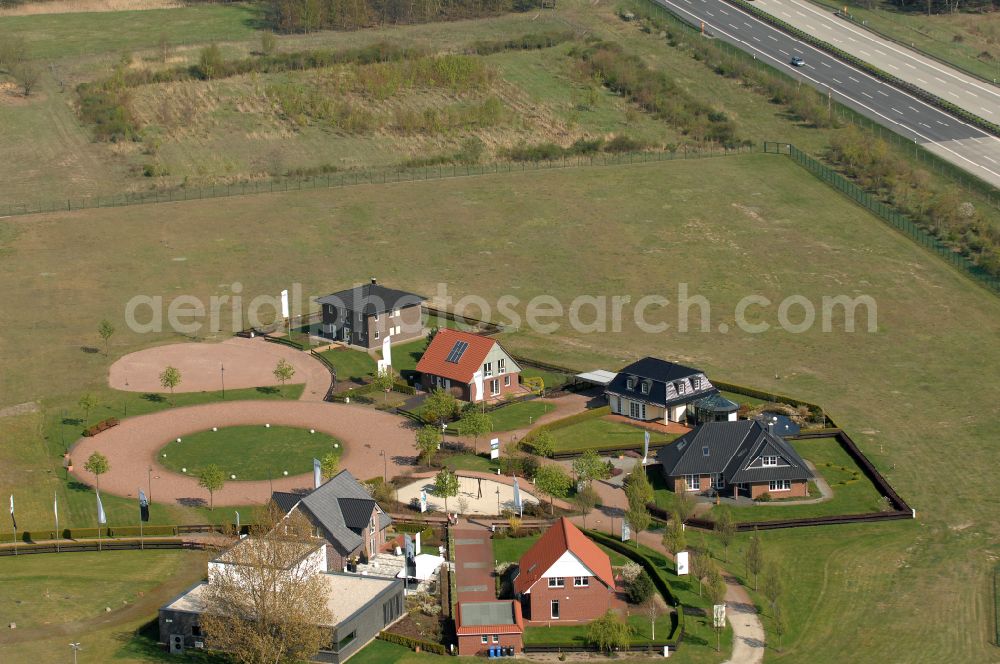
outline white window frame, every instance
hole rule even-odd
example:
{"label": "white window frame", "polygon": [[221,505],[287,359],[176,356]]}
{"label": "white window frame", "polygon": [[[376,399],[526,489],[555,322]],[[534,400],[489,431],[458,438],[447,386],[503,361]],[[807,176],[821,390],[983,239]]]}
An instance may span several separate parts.
{"label": "white window frame", "polygon": [[681,381],[676,384],[676,387],[678,395],[682,395],[686,393],[685,392],[686,387],[684,382],[682,381]]}
{"label": "white window frame", "polygon": [[393,334],[398,335],[401,333],[401,326],[398,325],[394,327]]}
{"label": "white window frame", "polygon": [[486,634],[482,635],[481,636],[481,643],[483,644],[487,644],[489,640],[489,639],[488,635],[484,635]]}
{"label": "white window frame", "polygon": [[[700,491],[700,475],[684,475],[683,478],[685,486],[688,491]],[[694,479],[695,484],[692,486],[692,479]]]}
{"label": "white window frame", "polygon": [[505,358],[498,358],[497,363],[497,371],[498,375],[503,374],[506,372],[505,366]]}
{"label": "white window frame", "polygon": [[486,362],[483,366],[483,372],[484,378],[492,377],[493,373],[492,368],[492,362]]}
{"label": "white window frame", "polygon": [[574,577],[573,587],[589,587],[589,577],[583,576],[581,577]]}
{"label": "white window frame", "polygon": [[374,339],[377,340],[380,338],[380,331],[376,328],[374,332]]}
{"label": "white window frame", "polygon": [[641,393],[644,394],[649,394],[650,387],[649,383],[644,381],[641,385]]}
{"label": "white window frame", "polygon": [[558,599],[550,600],[550,619],[556,620],[560,618],[560,610],[560,603]]}
{"label": "white window frame", "polygon": [[778,466],[778,462],[779,458],[778,456],[769,455],[767,456],[761,456],[761,463],[762,467],[774,467]]}
{"label": "white window frame", "polygon": [[501,391],[500,387],[500,383],[499,379],[495,379],[491,381],[491,396],[495,396],[499,395]]}
{"label": "white window frame", "polygon": [[[770,480],[769,483],[769,492],[774,492],[791,491],[791,480]],[[775,488],[780,487],[782,488]]]}
{"label": "white window frame", "polygon": [[507,375],[504,375],[504,386],[506,387],[510,387],[511,385],[511,377],[508,373]]}
{"label": "white window frame", "polygon": [[499,635],[495,634],[493,634],[492,637],[492,643],[497,644],[499,643]]}
{"label": "white window frame", "polygon": [[724,488],[724,479],[722,473],[714,473],[712,479],[713,486],[716,490],[720,490]]}
{"label": "white window frame", "polygon": [[394,309],[391,314],[392,317],[398,317],[400,314],[400,309],[396,308],[398,309]]}
{"label": "white window frame", "polygon": [[565,588],[565,581],[564,577],[548,577],[548,588]]}

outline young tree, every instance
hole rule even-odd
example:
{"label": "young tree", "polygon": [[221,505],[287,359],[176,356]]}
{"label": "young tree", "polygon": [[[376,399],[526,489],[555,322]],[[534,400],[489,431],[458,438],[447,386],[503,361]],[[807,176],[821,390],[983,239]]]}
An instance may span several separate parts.
{"label": "young tree", "polygon": [[736,532],[736,525],[734,516],[731,509],[727,506],[722,506],[717,509],[717,513],[714,526],[714,530],[724,547],[724,558],[728,563],[728,549],[732,542]]}
{"label": "young tree", "polygon": [[[716,605],[725,604],[726,584],[720,569],[713,563],[711,566],[707,580],[707,592],[709,600],[712,605]],[[721,627],[714,627],[717,634],[717,653],[721,648]]]}
{"label": "young tree", "polygon": [[550,513],[554,515],[554,499],[567,497],[572,483],[571,479],[561,466],[550,464],[546,464],[541,467],[536,474],[535,481],[537,488],[543,493],[550,497]]}
{"label": "young tree", "polygon": [[550,457],[554,452],[554,440],[550,431],[545,428],[540,428],[528,441],[534,453],[539,456],[546,457]]}
{"label": "young tree", "polygon": [[387,403],[388,394],[395,383],[395,376],[389,368],[377,373],[372,382],[377,390],[383,392],[384,396],[384,403]]}
{"label": "young tree", "polygon": [[425,465],[430,465],[441,441],[441,432],[439,428],[433,425],[427,425],[418,430],[416,434],[416,447],[420,458]]}
{"label": "young tree", "polygon": [[167,33],[160,33],[158,39],[157,46],[160,56],[161,62],[166,63],[170,56],[172,48]]}
{"label": "young tree", "polygon": [[626,594],[629,602],[633,604],[641,604],[649,599],[655,590],[655,588],[651,579],[646,571],[641,571],[626,587]]}
{"label": "young tree", "polygon": [[99,452],[95,451],[90,456],[84,464],[84,470],[93,474],[95,478],[96,489],[99,491],[99,479],[101,475],[109,472],[110,468],[109,459]]}
{"label": "young tree", "polygon": [[170,390],[171,397],[171,401],[173,400],[174,390],[176,386],[180,384],[181,380],[181,372],[176,368],[168,365],[160,374],[159,378],[161,386]]}
{"label": "young tree", "polygon": [[582,514],[584,521],[584,526],[586,529],[586,518],[599,501],[599,497],[596,491],[590,486],[585,486],[582,490],[577,492],[573,497],[573,503]]}
{"label": "young tree", "polygon": [[41,76],[41,70],[38,66],[31,62],[25,61],[14,66],[12,72],[25,97],[28,97],[38,84]]}
{"label": "young tree", "polygon": [[656,622],[660,614],[660,610],[655,595],[650,597],[645,606],[645,615],[650,619],[651,633],[651,641],[655,642],[655,630]]}
{"label": "young tree", "polygon": [[772,609],[773,617],[773,629],[777,637],[777,651],[781,652],[782,648],[781,643],[781,639],[783,635],[787,630],[787,626],[784,615],[779,604],[775,604]]}
{"label": "young tree", "polygon": [[331,639],[328,625],[336,621],[328,607],[328,587],[324,578],[308,565],[298,565],[301,555],[300,542],[311,543],[309,525],[301,513],[294,513],[282,522],[275,510],[269,510],[267,522],[258,521],[242,544],[233,548],[226,554],[234,564],[224,566],[226,570],[214,577],[204,596],[206,610],[200,620],[209,647],[226,653],[241,664],[308,661]]}
{"label": "young tree", "polygon": [[493,423],[491,418],[487,414],[474,410],[470,410],[463,415],[457,424],[457,430],[460,435],[467,436],[472,436],[474,439],[474,450],[478,455],[478,436],[487,434],[493,430]]}
{"label": "young tree", "polygon": [[213,43],[202,49],[199,56],[198,70],[202,78],[206,79],[210,79],[221,73],[222,68],[224,64],[221,52],[217,44]]}
{"label": "young tree", "polygon": [[758,591],[758,577],[764,566],[764,556],[759,533],[755,527],[754,531],[749,543],[745,556],[746,569],[748,575],[752,574],[754,578],[754,590]]}
{"label": "young tree", "polygon": [[457,496],[459,488],[459,481],[457,476],[450,470],[446,468],[440,471],[435,477],[434,488],[434,494],[445,499],[445,511],[448,512],[448,498]]}
{"label": "young tree", "polygon": [[783,593],[783,585],[780,570],[777,564],[771,562],[766,565],[763,575],[763,593],[768,600],[772,608],[772,613],[778,601]]}
{"label": "young tree", "polygon": [[645,506],[653,500],[653,490],[647,476],[645,467],[640,463],[636,463],[627,479],[625,489],[629,504],[632,507],[645,509]]}
{"label": "young tree", "polygon": [[449,421],[453,418],[459,407],[457,399],[442,388],[435,388],[426,398],[423,405],[423,410],[425,421],[440,425]]}
{"label": "young tree", "polygon": [[295,374],[295,368],[288,362],[284,358],[280,358],[277,363],[273,373],[274,377],[281,382],[283,392],[287,380],[290,380]]}
{"label": "young tree", "polygon": [[339,470],[339,457],[332,452],[329,452],[320,459],[321,471],[321,475],[324,480],[328,480],[338,474]]}
{"label": "young tree", "polygon": [[261,52],[265,55],[270,55],[274,52],[276,45],[276,38],[273,32],[265,30],[261,34]]}
{"label": "young tree", "polygon": [[686,533],[681,522],[678,514],[675,510],[671,515],[670,519],[664,531],[662,538],[663,546],[669,551],[675,554],[685,549],[687,545],[686,538]]}
{"label": "young tree", "polygon": [[109,355],[109,341],[115,332],[116,330],[114,325],[107,319],[103,319],[98,326],[98,332],[105,344],[105,355]]}
{"label": "young tree", "polygon": [[222,489],[225,483],[225,474],[221,468],[214,464],[210,464],[203,469],[199,474],[198,485],[209,492],[210,496],[210,510],[214,510],[214,492]]}
{"label": "young tree", "polygon": [[702,596],[703,587],[703,583],[713,562],[709,556],[705,553],[694,551],[689,557],[689,569],[691,576],[697,580],[699,585],[699,596]]}
{"label": "young tree", "polygon": [[572,464],[573,471],[576,475],[579,481],[589,483],[596,479],[605,479],[608,475],[608,470],[607,466],[595,450],[591,449],[586,451],[580,456],[575,459]]}
{"label": "young tree", "polygon": [[609,655],[616,649],[625,649],[629,646],[631,634],[631,628],[614,610],[610,609],[601,617],[591,622],[587,632],[587,640],[596,646],[602,651],[606,651]]}
{"label": "young tree", "polygon": [[647,509],[644,505],[631,505],[625,514],[625,518],[632,529],[632,535],[637,549],[639,545],[639,536],[641,532],[649,528],[651,522],[651,518]]}
{"label": "young tree", "polygon": [[84,426],[89,426],[89,412],[98,405],[98,401],[94,395],[89,393],[82,395],[77,404],[85,411]]}
{"label": "young tree", "polygon": [[693,515],[696,503],[694,496],[683,487],[681,491],[675,494],[675,510],[683,524]]}

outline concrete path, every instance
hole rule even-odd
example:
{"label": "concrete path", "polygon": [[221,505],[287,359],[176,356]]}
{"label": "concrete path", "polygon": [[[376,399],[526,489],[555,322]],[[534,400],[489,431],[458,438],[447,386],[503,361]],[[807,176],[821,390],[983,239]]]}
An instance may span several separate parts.
{"label": "concrete path", "polygon": [[496,599],[496,589],[493,575],[494,559],[490,532],[481,527],[463,523],[451,529],[455,547],[456,594],[458,602],[483,601],[491,601]]}

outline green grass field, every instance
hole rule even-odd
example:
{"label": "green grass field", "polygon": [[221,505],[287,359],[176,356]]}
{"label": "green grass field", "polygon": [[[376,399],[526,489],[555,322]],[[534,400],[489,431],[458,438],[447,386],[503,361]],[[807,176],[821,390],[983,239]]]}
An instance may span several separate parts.
{"label": "green grass field", "polygon": [[553,410],[553,406],[544,402],[534,401],[526,401],[509,405],[490,412],[489,416],[493,424],[493,431],[498,432],[503,432],[530,427],[539,417]]}
{"label": "green grass field", "polygon": [[442,464],[446,467],[452,470],[465,470],[495,473],[499,465],[496,460],[491,460],[475,454],[466,453],[451,455],[442,460]]}
{"label": "green grass field", "polygon": [[[540,534],[523,537],[492,539],[495,559],[500,562],[516,562],[539,540]],[[612,566],[618,567],[624,565],[630,561],[627,557],[598,543],[599,548],[609,555]]]}
{"label": "green grass field", "polygon": [[[418,339],[393,346],[391,350],[393,369],[405,380],[409,380],[415,376],[415,368],[427,345],[426,339]],[[377,354],[381,357],[381,352],[377,350]]]}
{"label": "green grass field", "polygon": [[[591,418],[565,427],[553,429],[552,434],[555,451],[610,447],[633,443],[640,449],[644,443],[644,428],[604,418]],[[660,444],[674,440],[678,435],[651,432],[651,444]]]}
{"label": "green grass field", "polygon": [[319,354],[332,363],[336,369],[338,381],[348,380],[357,382],[361,382],[373,376],[377,368],[377,363],[371,356],[363,352],[346,348],[336,348],[323,351]]}
{"label": "green grass field", "polygon": [[[587,632],[589,627],[585,624],[559,625],[541,627],[526,627],[524,634],[524,644],[559,644],[583,646],[588,644]],[[644,615],[637,613],[627,617],[627,622],[631,629],[631,645],[639,645],[652,643],[653,630],[649,618]],[[658,636],[656,640],[663,640],[670,634],[672,626],[672,616],[668,613],[663,613],[657,617],[655,624],[655,632]],[[642,607],[631,607],[637,612],[642,611]]]}
{"label": "green grass field", "polygon": [[[1000,351],[995,342],[1000,302],[779,155],[754,155],[684,162],[544,171],[490,177],[299,192],[213,201],[74,212],[0,221],[1,270],[16,287],[0,292],[3,373],[0,401],[4,406],[38,399],[43,412],[4,419],[6,444],[0,450],[0,496],[16,491],[26,528],[49,526],[52,491],[69,492],[58,471],[62,452],[56,420],[88,390],[103,395],[109,361],[133,350],[177,339],[172,333],[136,334],[119,325],[109,358],[80,348],[99,345],[96,326],[105,315],[120,321],[124,304],[136,293],[214,295],[219,285],[240,278],[247,294],[270,293],[293,277],[310,293],[329,292],[328,265],[345,274],[369,275],[377,262],[381,281],[418,292],[434,293],[438,282],[447,282],[452,294],[516,295],[521,305],[544,291],[567,303],[579,293],[628,294],[636,298],[656,287],[675,301],[680,281],[711,301],[710,331],[643,333],[626,318],[621,332],[585,333],[563,326],[557,335],[521,330],[502,335],[510,350],[561,365],[618,367],[647,353],[697,364],[711,377],[794,395],[823,405],[917,511],[919,521],[766,535],[770,553],[783,559],[787,587],[801,587],[782,659],[823,663],[854,659],[913,660],[950,656],[983,662],[993,656],[986,578],[998,549],[997,508],[975,483],[958,483],[939,471],[942,454],[978,469],[997,465],[994,409],[1000,398]],[[870,295],[879,306],[876,332],[784,332],[777,327],[776,303],[795,293],[813,302],[841,293]],[[774,303],[753,315],[773,326],[766,333],[741,332],[734,325],[734,305],[747,294],[764,295]],[[420,270],[403,261],[388,261],[379,237],[405,237],[407,256],[420,256]],[[93,495],[80,491],[73,519],[92,525]],[[164,507],[161,518],[201,519],[201,514]],[[962,618],[963,631],[940,628],[941,613]],[[259,261],[256,237],[267,236],[268,261]],[[500,284],[492,264],[517,266]],[[134,521],[132,501],[120,500],[121,519]],[[858,634],[840,641],[834,654],[827,648],[834,634]],[[674,308],[648,313],[676,324]],[[463,251],[455,252],[449,242],[462,236]],[[936,597],[935,611],[926,611],[926,597]],[[162,242],[149,243],[151,228]],[[198,337],[224,338],[203,330]]]}
{"label": "green grass field", "polygon": [[254,480],[273,479],[284,474],[295,475],[312,472],[313,459],[319,459],[330,453],[340,456],[344,449],[338,439],[322,432],[311,433],[305,429],[281,426],[234,426],[221,428],[217,431],[203,431],[183,437],[180,442],[172,441],[158,451],[159,463],[171,470],[195,476],[208,465],[218,465],[228,476],[235,474],[238,480]]}

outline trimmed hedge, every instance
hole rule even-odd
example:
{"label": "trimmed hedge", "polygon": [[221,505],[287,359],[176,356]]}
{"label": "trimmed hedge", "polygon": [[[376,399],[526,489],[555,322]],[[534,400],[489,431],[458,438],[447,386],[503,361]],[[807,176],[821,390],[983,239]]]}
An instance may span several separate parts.
{"label": "trimmed hedge", "polygon": [[804,42],[824,51],[880,80],[903,90],[995,136],[1000,136],[1000,125],[988,121],[915,85],[901,79],[800,29],[793,26],[745,0],[726,0],[730,3],[764,22],[777,27]]}
{"label": "trimmed hedge", "polygon": [[418,650],[440,655],[446,655],[447,651],[442,644],[426,641],[386,631],[381,631],[376,638],[384,641],[408,647],[412,650]]}
{"label": "trimmed hedge", "polygon": [[[621,443],[617,444],[613,444],[593,446],[593,445],[575,448],[562,448],[558,449],[553,452],[553,458],[558,458],[573,455],[577,455],[592,450],[599,453],[618,452],[623,452],[633,450],[640,450],[644,447],[642,443]],[[658,449],[667,445],[673,441],[669,441],[661,444],[650,444],[650,450],[651,454]]]}
{"label": "trimmed hedge", "polygon": [[602,417],[610,414],[610,406],[603,406],[598,408],[587,410],[537,427],[528,432],[523,439],[524,442],[529,442],[537,432],[543,430],[552,431],[570,426],[586,420]]}
{"label": "trimmed hedge", "polygon": [[115,417],[111,417],[97,423],[83,431],[83,435],[86,437],[91,437],[107,429],[118,425],[121,422]]}
{"label": "trimmed hedge", "polygon": [[673,593],[668,579],[659,567],[647,556],[639,550],[601,532],[590,530],[583,531],[593,540],[627,557],[642,566],[651,579],[654,585],[670,606],[675,608],[677,616],[677,622],[666,642],[675,645],[680,641],[683,633],[684,616],[683,607]]}

